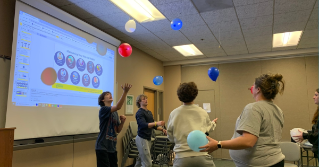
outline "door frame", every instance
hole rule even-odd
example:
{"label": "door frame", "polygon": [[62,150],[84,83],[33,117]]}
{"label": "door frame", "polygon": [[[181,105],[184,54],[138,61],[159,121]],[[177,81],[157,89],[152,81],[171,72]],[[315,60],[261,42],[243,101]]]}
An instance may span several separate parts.
{"label": "door frame", "polygon": [[[153,116],[155,121],[159,121],[160,120],[157,120],[162,118],[164,117],[163,114],[163,109],[164,105],[163,103],[164,91],[162,90],[151,88],[152,87],[143,86],[143,93],[144,95],[144,91],[147,90],[153,91],[155,95],[153,96],[155,97],[154,100],[154,116]],[[160,93],[162,93],[162,104],[160,101]],[[158,117],[158,114],[162,114],[159,117],[159,118]],[[162,111],[159,111],[160,110]]]}

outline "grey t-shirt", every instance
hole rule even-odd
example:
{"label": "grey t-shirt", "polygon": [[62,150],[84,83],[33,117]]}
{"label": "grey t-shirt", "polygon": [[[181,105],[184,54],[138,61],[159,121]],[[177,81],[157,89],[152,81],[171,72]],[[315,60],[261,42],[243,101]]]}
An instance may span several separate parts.
{"label": "grey t-shirt", "polygon": [[232,138],[233,139],[241,136],[243,131],[248,132],[258,137],[258,139],[254,147],[240,150],[229,150],[230,156],[234,161],[237,167],[260,167],[271,166],[283,160],[285,157],[282,153],[278,142],[281,138],[282,130],[284,123],[284,116],[281,109],[276,105],[272,102],[264,101],[260,101],[251,103],[246,106],[241,114],[236,121],[236,125],[234,134]]}

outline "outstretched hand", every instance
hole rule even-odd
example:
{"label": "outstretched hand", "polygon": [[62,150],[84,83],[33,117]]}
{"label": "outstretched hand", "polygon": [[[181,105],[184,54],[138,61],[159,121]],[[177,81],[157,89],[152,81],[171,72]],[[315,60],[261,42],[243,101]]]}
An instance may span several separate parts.
{"label": "outstretched hand", "polygon": [[124,86],[122,84],[121,86],[123,90],[123,91],[127,93],[130,89],[132,86],[131,84],[125,83]]}
{"label": "outstretched hand", "polygon": [[209,143],[203,146],[202,146],[198,148],[203,149],[199,152],[206,152],[210,153],[218,149],[217,143],[218,145],[218,143],[219,142],[213,139],[208,136],[205,137],[209,140]]}
{"label": "outstretched hand", "polygon": [[211,122],[215,122],[217,125],[217,122],[218,118],[216,118]]}

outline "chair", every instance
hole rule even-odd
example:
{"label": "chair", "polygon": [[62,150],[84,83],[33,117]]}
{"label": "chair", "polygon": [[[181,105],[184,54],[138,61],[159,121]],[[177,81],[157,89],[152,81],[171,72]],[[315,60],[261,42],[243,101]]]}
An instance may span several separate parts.
{"label": "chair", "polygon": [[283,160],[287,161],[298,162],[298,166],[295,164],[287,163],[286,162],[284,166],[287,167],[299,167],[300,163],[299,162],[301,157],[300,152],[300,148],[298,144],[297,143],[289,142],[281,142],[279,144],[281,148],[282,153],[285,155],[285,159]]}

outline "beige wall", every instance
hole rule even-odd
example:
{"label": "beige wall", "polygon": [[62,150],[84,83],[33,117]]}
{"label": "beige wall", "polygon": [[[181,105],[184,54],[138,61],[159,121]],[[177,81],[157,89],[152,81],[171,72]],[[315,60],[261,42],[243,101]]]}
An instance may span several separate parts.
{"label": "beige wall", "polygon": [[[283,111],[285,115],[285,124],[283,130],[283,141],[289,141],[290,137],[289,130],[293,128],[300,127],[306,129],[311,129],[311,120],[316,107],[312,99],[315,90],[318,86],[318,57],[314,56],[312,57],[305,57],[271,60],[236,63],[213,65],[191,66],[186,66],[181,68],[181,82],[187,82],[194,81],[200,90],[214,90],[215,96],[215,104],[212,104],[216,111],[215,115],[219,118],[216,130],[211,136],[217,140],[226,140],[231,138],[234,132],[235,122],[245,106],[246,105],[254,101],[248,88],[254,83],[254,79],[263,73],[281,73],[283,76],[286,83],[284,95],[277,95],[275,102]],[[207,72],[210,67],[218,67],[220,74],[216,82],[214,82],[208,77]],[[230,158],[227,150],[220,150],[213,153],[215,158]],[[166,96],[171,97],[175,96],[176,92],[166,91],[166,86],[165,88]],[[173,106],[177,106],[181,103],[172,101],[170,105]],[[165,67],[165,74],[171,72],[168,67]],[[169,115],[172,110],[164,110],[166,111],[165,115]],[[179,79],[176,75],[176,82],[179,82]],[[175,81],[169,81],[173,83]]]}
{"label": "beige wall", "polygon": [[165,90],[164,95],[164,108],[163,117],[165,122],[167,122],[168,121],[169,113],[173,110],[179,106],[180,106],[181,102],[179,100],[177,96],[177,92],[176,92],[178,87],[181,82],[181,66],[168,66],[164,68],[165,73],[164,74],[165,78],[164,79],[165,84],[164,89]]}

